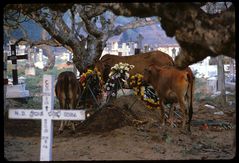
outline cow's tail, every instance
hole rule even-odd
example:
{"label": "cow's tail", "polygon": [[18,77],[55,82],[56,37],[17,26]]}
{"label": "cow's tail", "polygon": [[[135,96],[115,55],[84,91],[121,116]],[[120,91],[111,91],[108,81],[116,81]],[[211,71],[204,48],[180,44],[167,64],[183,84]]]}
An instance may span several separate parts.
{"label": "cow's tail", "polygon": [[65,79],[64,77],[65,82],[64,80],[64,90],[66,98],[65,99],[65,108],[63,109],[69,109],[69,103],[70,101],[68,93],[69,91],[69,89],[70,85],[69,87],[70,82],[69,81],[70,79],[68,75]]}
{"label": "cow's tail", "polygon": [[189,88],[190,90],[188,91],[191,91],[187,93],[189,93],[190,102],[189,100],[189,107],[188,122],[188,129],[190,132],[190,126],[192,118],[193,112],[193,96],[194,82],[195,78],[193,74],[192,73],[188,73],[187,78],[188,76],[189,86],[190,84]]}

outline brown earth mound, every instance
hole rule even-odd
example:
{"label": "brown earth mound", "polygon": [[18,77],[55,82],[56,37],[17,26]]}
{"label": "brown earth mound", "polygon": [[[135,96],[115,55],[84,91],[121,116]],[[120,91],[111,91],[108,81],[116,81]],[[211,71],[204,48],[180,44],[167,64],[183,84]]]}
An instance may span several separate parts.
{"label": "brown earth mound", "polygon": [[145,108],[143,102],[138,99],[134,96],[129,96],[125,97],[121,97],[117,99],[106,105],[102,108],[96,112],[90,117],[86,120],[78,127],[78,131],[101,132],[108,131],[122,127],[127,126],[137,125],[139,124],[146,123],[150,120],[155,120],[156,122],[158,118],[157,114],[158,110],[149,110]]}
{"label": "brown earth mound", "polygon": [[[109,131],[126,126],[138,125],[143,124],[149,122],[158,122],[160,114],[158,110],[150,110],[146,108],[144,104],[141,100],[134,96],[124,96],[120,97],[105,105],[100,109],[98,110],[91,116],[82,122],[76,122],[76,133],[83,133],[102,132]],[[6,134],[9,134],[13,136],[20,136],[24,137],[31,136],[39,136],[41,132],[41,120],[9,120],[6,116],[4,126]],[[66,137],[74,135],[70,129],[66,127],[63,132],[60,136]],[[57,132],[60,125],[60,121],[54,121],[54,134],[58,134]]]}

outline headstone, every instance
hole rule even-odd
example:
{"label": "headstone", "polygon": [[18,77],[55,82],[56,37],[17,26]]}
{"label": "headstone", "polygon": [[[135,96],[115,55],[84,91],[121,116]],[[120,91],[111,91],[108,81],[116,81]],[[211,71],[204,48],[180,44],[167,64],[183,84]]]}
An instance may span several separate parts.
{"label": "headstone", "polygon": [[85,120],[85,110],[55,110],[53,109],[54,105],[54,77],[51,75],[44,75],[43,78],[43,93],[42,104],[42,108],[41,110],[33,109],[9,109],[9,119],[40,119],[41,121],[41,144],[40,157],[40,161],[51,161],[52,159],[52,155],[53,133],[53,124],[52,120]]}
{"label": "headstone", "polygon": [[4,85],[7,85],[8,83],[7,70],[7,53],[4,52],[3,60],[4,62],[4,69],[3,67],[4,73]]}
{"label": "headstone", "polygon": [[34,62],[35,64],[35,55],[32,48],[29,48],[28,51],[29,58],[28,56],[28,62],[26,63],[25,74],[27,76],[35,76],[36,74],[35,67]]}
{"label": "headstone", "polygon": [[20,98],[29,97],[29,90],[27,90],[25,89],[26,85],[27,84],[19,84],[17,85],[7,85],[6,99],[7,98]]}
{"label": "headstone", "polygon": [[140,54],[140,49],[139,48],[135,48],[135,55],[138,54]]}
{"label": "headstone", "polygon": [[7,98],[22,98],[29,97],[29,91],[27,90],[25,90],[25,84],[18,84],[18,80],[17,65],[17,60],[22,59],[28,59],[28,58],[27,54],[18,56],[16,54],[16,45],[14,44],[13,44],[9,46],[11,46],[11,56],[9,56],[8,55],[7,60],[11,60],[12,62],[13,69],[12,70],[13,81],[13,85],[7,85],[6,99]]}
{"label": "headstone", "polygon": [[13,69],[12,68],[13,81],[13,85],[17,85],[18,84],[18,80],[17,67],[17,60],[22,59],[28,59],[27,53],[26,55],[17,56],[16,53],[16,45],[14,44],[9,46],[11,46],[11,56],[8,56],[7,59],[12,61],[12,65]]}
{"label": "headstone", "polygon": [[175,47],[173,47],[172,52],[172,58],[174,59],[176,56],[176,51]]}
{"label": "headstone", "polygon": [[217,90],[217,78],[215,77],[210,77],[212,78],[208,78],[207,81],[208,93],[210,93],[214,94]]}

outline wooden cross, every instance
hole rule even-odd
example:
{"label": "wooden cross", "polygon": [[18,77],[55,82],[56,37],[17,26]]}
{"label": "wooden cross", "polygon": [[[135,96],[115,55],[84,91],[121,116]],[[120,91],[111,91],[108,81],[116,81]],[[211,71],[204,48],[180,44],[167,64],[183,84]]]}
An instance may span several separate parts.
{"label": "wooden cross", "polygon": [[40,157],[40,161],[51,161],[52,159],[52,153],[53,131],[53,124],[52,120],[85,120],[85,110],[54,110],[54,76],[50,75],[44,75],[43,78],[43,95],[42,106],[42,110],[30,109],[9,109],[9,119],[41,119],[41,144]]}
{"label": "wooden cross", "polygon": [[24,59],[28,59],[28,55],[27,54],[18,56],[16,54],[16,44],[12,44],[14,45],[11,45],[11,56],[9,56],[8,55],[7,60],[11,60],[12,62],[12,66],[13,66],[12,70],[13,80],[13,85],[17,85],[18,84],[18,80],[17,67],[17,60]]}

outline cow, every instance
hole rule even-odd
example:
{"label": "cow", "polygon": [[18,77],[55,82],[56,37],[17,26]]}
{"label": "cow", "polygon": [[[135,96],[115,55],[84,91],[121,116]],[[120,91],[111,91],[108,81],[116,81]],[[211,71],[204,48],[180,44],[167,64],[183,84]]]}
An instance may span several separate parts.
{"label": "cow", "polygon": [[129,76],[134,75],[137,73],[143,74],[145,68],[152,64],[159,65],[157,66],[162,66],[166,65],[173,66],[174,64],[174,62],[172,58],[167,54],[160,51],[150,51],[152,52],[148,52],[130,56],[120,56],[107,54],[102,57],[99,61],[95,63],[95,67],[101,72],[102,76],[104,82],[106,82],[111,69],[110,68],[114,66],[116,64],[120,62],[125,63],[127,63],[135,66],[134,68],[129,71]]}
{"label": "cow", "polygon": [[[81,91],[79,82],[76,77],[74,73],[70,71],[64,71],[59,74],[57,80],[55,87],[55,92],[56,96],[59,101],[60,107],[62,109],[75,109],[79,101],[80,93]],[[61,121],[61,124],[59,129],[59,133],[62,133],[65,125],[70,121]],[[72,129],[75,133],[75,127],[73,122],[72,125]]]}
{"label": "cow", "polygon": [[[164,66],[160,67],[156,65],[151,65],[147,68],[145,68],[143,75],[143,81],[148,83],[152,85],[156,91],[159,98],[160,102],[159,102],[161,110],[161,122],[163,126],[165,121],[164,116],[164,104],[167,103],[176,104],[174,103],[179,103],[182,114],[182,128],[185,128],[186,122],[186,116],[188,112],[188,123],[187,129],[190,133],[190,125],[192,117],[193,111],[192,103],[193,101],[193,89],[194,77],[190,68],[184,69],[185,70],[180,70],[173,66]],[[188,105],[185,105],[187,101]],[[188,107],[188,111],[187,110]]]}

